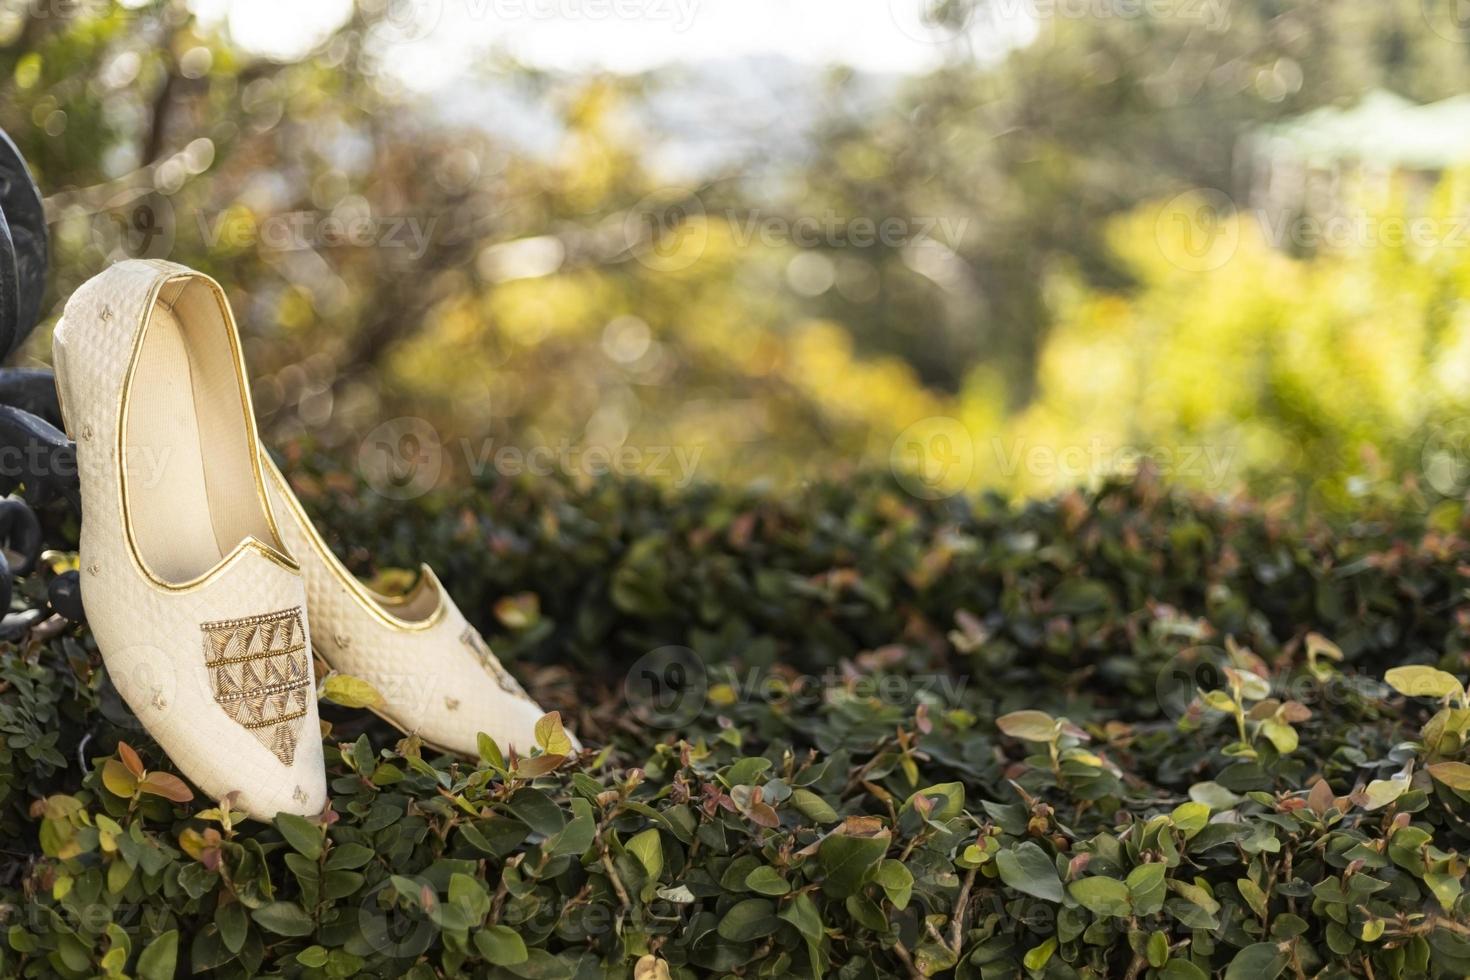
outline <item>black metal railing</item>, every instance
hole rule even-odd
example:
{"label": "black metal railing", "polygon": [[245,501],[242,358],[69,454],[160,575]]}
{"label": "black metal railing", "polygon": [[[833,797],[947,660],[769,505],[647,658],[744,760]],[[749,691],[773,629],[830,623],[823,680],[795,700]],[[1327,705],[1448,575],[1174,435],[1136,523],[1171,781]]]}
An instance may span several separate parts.
{"label": "black metal railing", "polygon": [[[0,367],[0,497],[9,498],[19,490],[25,499],[0,499],[0,639],[16,639],[43,614],[39,609],[9,612],[13,579],[32,572],[44,547],[58,545],[58,526],[77,523],[71,517],[80,516],[75,447],[64,434],[52,371],[42,368]],[[42,197],[18,148],[5,132],[0,129],[0,359],[9,360],[21,348],[42,317],[49,260],[49,239]],[[48,589],[51,609],[73,619],[81,618],[75,571],[52,577]]]}

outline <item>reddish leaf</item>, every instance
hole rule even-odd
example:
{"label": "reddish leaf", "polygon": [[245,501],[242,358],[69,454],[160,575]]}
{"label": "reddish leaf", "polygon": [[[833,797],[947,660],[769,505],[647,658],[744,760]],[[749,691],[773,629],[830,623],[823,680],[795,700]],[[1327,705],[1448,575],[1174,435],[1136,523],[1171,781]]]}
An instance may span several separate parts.
{"label": "reddish leaf", "polygon": [[140,758],[134,749],[125,742],[119,741],[117,747],[118,756],[131,774],[136,778],[141,779],[145,772],[145,768]]}
{"label": "reddish leaf", "polygon": [[138,784],[141,792],[159,796],[177,803],[185,803],[193,800],[194,794],[184,782],[170,773],[155,771],[147,774]]}
{"label": "reddish leaf", "polygon": [[1325,779],[1319,779],[1312,787],[1307,797],[1307,805],[1317,816],[1322,816],[1333,806],[1334,800],[1333,794],[1329,785]]}

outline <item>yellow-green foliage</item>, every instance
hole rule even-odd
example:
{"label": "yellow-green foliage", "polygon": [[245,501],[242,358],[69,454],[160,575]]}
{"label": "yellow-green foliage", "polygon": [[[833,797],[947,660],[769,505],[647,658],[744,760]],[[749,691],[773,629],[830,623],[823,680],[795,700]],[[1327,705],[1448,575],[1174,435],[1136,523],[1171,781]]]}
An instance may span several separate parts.
{"label": "yellow-green foliage", "polygon": [[[1064,280],[1055,289],[1060,316],[1044,351],[1037,402],[1007,423],[1008,432],[1037,444],[1068,445],[1098,439],[1110,446],[1205,450],[1221,464],[1226,479],[1215,480],[1207,454],[1196,472],[1182,466],[1176,476],[1223,487],[1243,478],[1259,484],[1282,476],[1302,476],[1335,501],[1351,488],[1351,477],[1377,480],[1399,468],[1417,469],[1436,424],[1454,419],[1470,399],[1470,234],[1462,215],[1467,183],[1462,175],[1446,179],[1423,203],[1407,204],[1396,184],[1388,193],[1349,193],[1350,218],[1323,226],[1301,219],[1286,227],[1250,210],[1238,213],[1207,229],[1197,210],[1206,200],[1192,196],[1141,210],[1115,222],[1110,241],[1137,273],[1142,287],[1128,297],[1087,292]],[[1276,239],[1305,241],[1315,227],[1334,235],[1312,258],[1293,257]]]}

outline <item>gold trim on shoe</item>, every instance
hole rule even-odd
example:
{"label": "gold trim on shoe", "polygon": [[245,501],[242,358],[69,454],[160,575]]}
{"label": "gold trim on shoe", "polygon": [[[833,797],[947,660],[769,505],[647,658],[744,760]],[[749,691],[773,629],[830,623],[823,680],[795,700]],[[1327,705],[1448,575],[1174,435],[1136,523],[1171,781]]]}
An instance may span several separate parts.
{"label": "gold trim on shoe", "polygon": [[[384,596],[367,587],[344,567],[317,531],[313,522],[301,506],[285,477],[268,455],[262,452],[265,467],[280,488],[282,499],[294,515],[308,542],[357,604],[385,627],[399,632],[416,632],[430,629],[444,619],[447,607],[447,597],[442,585],[427,563],[420,566],[420,580],[407,595],[400,597]],[[435,589],[438,601],[433,611],[423,619],[415,620],[404,619],[388,611],[384,606],[403,606],[429,587]]]}
{"label": "gold trim on shoe", "polygon": [[53,342],[52,360],[53,374],[53,382],[57,397],[59,413],[61,417],[63,434],[74,444],[77,440],[71,429],[67,414],[63,388],[61,379],[65,372],[63,364],[65,358],[64,347],[57,345]]}

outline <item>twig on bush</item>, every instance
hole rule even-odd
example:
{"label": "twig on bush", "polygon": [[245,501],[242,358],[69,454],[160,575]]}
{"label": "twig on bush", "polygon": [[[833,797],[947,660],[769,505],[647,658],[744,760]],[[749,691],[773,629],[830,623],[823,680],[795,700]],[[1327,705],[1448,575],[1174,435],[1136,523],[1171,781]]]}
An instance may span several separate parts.
{"label": "twig on bush", "polygon": [[951,929],[949,946],[957,958],[960,954],[970,894],[978,873],[978,867],[970,869],[965,878],[956,901]]}
{"label": "twig on bush", "polygon": [[607,874],[614,890],[618,897],[623,910],[627,911],[631,909],[632,903],[627,891],[616,870],[608,850],[604,847],[601,856],[601,863]]}
{"label": "twig on bush", "polygon": [[916,968],[911,956],[904,943],[900,939],[895,941],[893,952],[906,968],[911,980],[923,980],[923,973]]}

